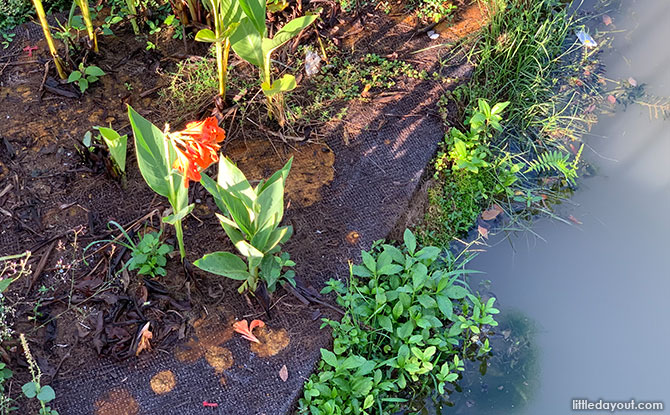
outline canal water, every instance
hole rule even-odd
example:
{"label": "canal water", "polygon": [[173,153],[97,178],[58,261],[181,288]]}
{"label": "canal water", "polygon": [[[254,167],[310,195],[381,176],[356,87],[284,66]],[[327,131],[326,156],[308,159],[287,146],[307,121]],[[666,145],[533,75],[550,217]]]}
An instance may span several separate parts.
{"label": "canal water", "polygon": [[[650,119],[648,108],[633,104],[610,115],[602,116],[587,138],[583,157],[598,171],[594,176],[580,180],[580,186],[568,203],[556,207],[556,213],[568,222],[539,218],[532,226],[533,233],[498,234],[489,241],[490,247],[469,264],[469,268],[484,271],[485,275],[471,284],[475,289],[482,281],[491,280],[486,287],[498,298],[501,325],[494,343],[495,354],[488,363],[487,374],[481,377],[475,365],[465,374],[462,393],[453,393],[454,407],[444,409],[442,414],[551,415],[608,413],[572,410],[572,399],[616,401],[660,401],[670,407],[670,243],[670,119]],[[602,55],[609,79],[632,79],[653,95],[670,98],[670,0],[623,0],[619,9],[608,14],[614,22],[607,28],[615,31],[613,47]],[[670,409],[655,412],[629,411],[624,413],[670,413]]]}

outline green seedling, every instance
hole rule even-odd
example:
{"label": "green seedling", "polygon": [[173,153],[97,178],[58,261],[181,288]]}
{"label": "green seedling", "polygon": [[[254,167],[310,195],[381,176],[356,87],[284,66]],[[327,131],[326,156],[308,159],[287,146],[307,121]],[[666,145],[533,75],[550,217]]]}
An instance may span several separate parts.
{"label": "green seedling", "polygon": [[89,88],[91,84],[98,81],[100,77],[107,74],[98,67],[94,65],[92,65],[85,67],[83,63],[80,63],[78,70],[72,72],[68,78],[68,82],[77,84],[82,94]]}

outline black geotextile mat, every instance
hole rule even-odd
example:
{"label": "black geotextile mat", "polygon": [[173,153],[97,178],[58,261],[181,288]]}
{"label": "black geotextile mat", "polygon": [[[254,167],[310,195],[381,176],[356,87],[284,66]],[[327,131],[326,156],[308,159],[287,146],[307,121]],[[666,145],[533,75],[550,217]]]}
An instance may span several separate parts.
{"label": "black geotextile mat", "polygon": [[[173,352],[161,352],[120,363],[108,362],[93,362],[78,373],[59,378],[55,385],[58,395],[55,407],[64,415],[148,414],[288,414],[302,391],[302,386],[320,357],[319,348],[329,346],[329,332],[319,330],[320,321],[313,319],[313,309],[304,306],[298,314],[286,315],[281,308],[267,324],[274,330],[286,329],[290,344],[273,357],[260,357],[250,351],[249,343],[236,335],[222,343],[205,345],[195,361],[180,361]],[[303,282],[318,287],[329,277],[346,277],[348,268],[347,260],[358,258],[360,249],[387,235],[406,208],[426,166],[443,136],[442,121],[433,114],[439,87],[430,82],[420,82],[398,100],[380,108],[372,104],[362,104],[348,120],[357,124],[363,121],[368,128],[350,137],[349,145],[344,145],[341,130],[336,131],[326,140],[336,154],[335,179],[318,204],[292,212],[288,219],[296,228],[296,235],[286,247],[298,264],[298,272]],[[216,363],[217,346],[229,349],[232,354],[233,366],[219,374],[209,360]],[[174,387],[168,392],[159,395],[151,388],[151,379],[158,374],[174,379]],[[280,381],[279,372],[283,365],[287,366],[289,376],[286,382]],[[463,76],[468,68],[460,67],[452,76]],[[230,323],[220,322],[217,329],[225,331]],[[217,403],[218,407],[204,406],[204,402]]]}
{"label": "black geotextile mat", "polygon": [[[175,350],[159,350],[120,362],[99,358],[58,377],[52,382],[58,396],[52,406],[64,415],[219,414],[289,414],[302,392],[302,387],[320,358],[319,348],[330,346],[330,331],[319,329],[321,323],[315,307],[304,306],[290,297],[274,311],[274,319],[266,320],[277,354],[252,351],[249,343],[230,331],[232,312],[241,313],[249,309],[239,295],[230,293],[217,310],[210,310],[207,322]],[[350,107],[347,117],[327,134],[326,143],[335,154],[335,179],[321,191],[321,200],[308,208],[292,207],[287,210],[286,222],[294,225],[295,235],[285,248],[297,263],[297,273],[302,285],[319,289],[330,277],[347,278],[349,260],[358,260],[361,249],[368,248],[373,241],[386,237],[406,209],[425,169],[444,134],[443,123],[437,113],[437,102],[440,95],[455,84],[429,80],[407,80],[395,94],[378,96],[367,102],[355,102]],[[140,198],[134,200],[119,189],[108,191],[109,201],[89,197],[87,183],[77,182],[69,190],[66,199],[100,212],[99,224],[113,217],[124,223],[137,217],[137,212],[148,212],[154,199],[148,192],[137,192]],[[381,55],[389,55],[402,49],[417,50],[433,45],[424,34],[410,39],[387,18],[386,25],[377,26],[369,36],[361,41]],[[418,69],[438,70],[437,48],[427,52],[411,55]],[[443,71],[442,76],[460,80],[468,76],[470,67],[466,64]],[[285,364],[289,373],[286,381],[281,380],[279,373]],[[215,250],[216,246],[204,246],[205,251]],[[122,201],[132,203],[124,210]]]}

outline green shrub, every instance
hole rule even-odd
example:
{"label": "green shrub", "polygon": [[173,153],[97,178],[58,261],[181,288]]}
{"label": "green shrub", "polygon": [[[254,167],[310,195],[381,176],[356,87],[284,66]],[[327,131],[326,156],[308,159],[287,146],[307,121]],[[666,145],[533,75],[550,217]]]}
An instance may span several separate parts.
{"label": "green shrub", "polygon": [[410,407],[435,389],[441,394],[445,393],[450,385],[457,381],[465,359],[471,359],[490,353],[490,346],[486,335],[488,327],[497,325],[493,317],[499,311],[493,307],[494,299],[484,300],[472,294],[464,278],[470,271],[466,270],[447,252],[432,246],[417,249],[416,237],[407,229],[404,236],[404,245],[400,247],[376,242],[369,252],[362,252],[363,265],[352,265],[348,284],[331,279],[322,293],[336,292],[338,304],[347,311],[341,321],[325,319],[322,327],[328,326],[333,329],[334,346],[333,351],[321,349],[322,358],[317,371],[306,381],[303,399],[299,402],[299,413],[312,415],[349,414],[389,414]]}

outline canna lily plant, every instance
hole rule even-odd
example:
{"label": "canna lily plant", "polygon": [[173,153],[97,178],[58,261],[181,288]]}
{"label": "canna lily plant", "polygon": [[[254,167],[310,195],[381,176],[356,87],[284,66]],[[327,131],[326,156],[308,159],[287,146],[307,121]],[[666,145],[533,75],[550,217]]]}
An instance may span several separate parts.
{"label": "canna lily plant", "polygon": [[205,7],[209,12],[213,20],[214,31],[207,29],[203,29],[198,32],[195,37],[195,41],[215,43],[219,86],[219,93],[224,103],[226,90],[228,59],[231,42],[230,37],[236,29],[240,22],[242,15],[242,11],[237,0],[202,0]]}
{"label": "canna lily plant", "polygon": [[266,14],[267,0],[238,0],[240,6],[246,15],[241,21],[237,29],[230,38],[233,50],[241,58],[260,69],[262,91],[267,99],[267,103],[270,117],[274,117],[282,127],[285,121],[283,94],[294,89],[297,85],[294,75],[287,74],[276,80],[272,80],[271,54],[281,46],[297,35],[317,19],[318,15],[307,15],[291,20],[271,38],[269,38],[266,23]]}
{"label": "canna lily plant", "polygon": [[173,214],[163,218],[163,222],[174,225],[182,262],[185,256],[183,237],[182,220],[193,210],[194,204],[188,204],[188,191],[189,181],[201,181],[201,171],[218,160],[219,143],[225,139],[225,131],[218,126],[216,118],[210,117],[205,120],[188,123],[184,130],[171,133],[167,125],[164,132],[140,115],[129,106],[128,113],[135,140],[135,146],[138,163],[142,176],[151,189],[160,195],[166,197],[172,207]]}
{"label": "canna lily plant", "polygon": [[284,267],[291,267],[295,264],[286,253],[279,254],[282,246],[292,235],[292,226],[280,226],[284,212],[284,192],[285,184],[292,162],[291,158],[282,169],[273,174],[267,181],[261,181],[254,189],[242,173],[228,158],[222,157],[219,162],[218,180],[216,182],[206,175],[202,175],[201,183],[213,197],[218,207],[224,214],[217,214],[223,229],[245,260],[230,252],[216,252],[208,254],[195,261],[194,265],[202,270],[243,282],[237,290],[241,293],[248,291],[254,294],[259,287],[259,282],[264,283],[270,293],[276,289],[277,283],[283,279],[293,284],[294,271],[290,270],[283,272]]}

